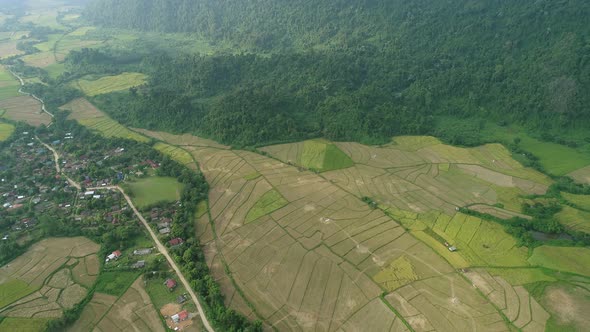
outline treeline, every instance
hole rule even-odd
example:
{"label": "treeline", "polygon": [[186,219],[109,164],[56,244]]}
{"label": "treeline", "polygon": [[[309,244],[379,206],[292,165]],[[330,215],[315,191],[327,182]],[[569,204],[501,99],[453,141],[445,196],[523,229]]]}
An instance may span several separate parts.
{"label": "treeline", "polygon": [[[455,144],[472,145],[480,143],[479,119],[503,125],[516,123],[538,133],[549,133],[557,137],[569,130],[590,128],[590,95],[583,92],[590,89],[590,25],[585,23],[590,14],[590,3],[578,0],[557,3],[549,0],[532,2],[366,0],[362,1],[343,0],[326,2],[268,0],[264,1],[98,0],[88,5],[87,16],[96,23],[143,30],[192,32],[213,42],[233,43],[241,49],[267,53],[264,57],[248,54],[181,57],[152,56],[143,62],[143,71],[151,74],[152,80],[147,88],[132,96],[108,96],[98,100],[121,121],[131,125],[178,132],[190,131],[236,145],[247,145],[319,136],[340,140],[354,140],[369,143],[383,142],[395,134],[431,134],[440,136]],[[442,127],[434,120],[442,116],[460,120]],[[93,62],[78,58],[80,64]]]}

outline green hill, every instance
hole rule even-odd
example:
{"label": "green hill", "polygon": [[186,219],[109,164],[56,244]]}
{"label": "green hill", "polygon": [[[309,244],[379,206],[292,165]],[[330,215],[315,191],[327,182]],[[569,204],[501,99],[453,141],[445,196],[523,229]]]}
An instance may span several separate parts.
{"label": "green hill", "polygon": [[[163,32],[188,32],[213,44],[231,45],[248,53],[175,59],[155,57],[149,63],[153,80],[141,103],[133,102],[131,114],[124,114],[118,119],[130,124],[177,131],[191,131],[208,135],[227,143],[250,144],[323,136],[330,139],[381,142],[394,135],[411,134],[434,134],[444,137],[455,137],[457,131],[465,132],[458,144],[476,144],[481,119],[505,125],[514,123],[551,137],[567,131],[588,129],[590,125],[590,75],[590,26],[586,22],[590,14],[590,3],[582,0],[525,2],[517,1],[366,0],[310,1],[306,0],[224,1],[196,0],[94,0],[86,9],[86,18],[99,25]],[[458,120],[460,125],[438,126],[436,120],[441,116]],[[162,106],[150,113],[146,106],[155,104]],[[162,108],[168,113],[165,121],[161,121]]]}

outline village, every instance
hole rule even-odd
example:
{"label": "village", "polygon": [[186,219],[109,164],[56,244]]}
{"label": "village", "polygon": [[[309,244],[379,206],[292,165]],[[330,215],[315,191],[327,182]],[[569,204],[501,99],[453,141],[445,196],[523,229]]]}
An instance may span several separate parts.
{"label": "village", "polygon": [[[136,179],[147,176],[160,166],[153,156],[144,157],[140,152],[123,147],[106,148],[99,146],[83,149],[87,142],[77,141],[72,133],[65,133],[62,137],[49,133],[35,133],[31,130],[16,133],[14,138],[4,146],[0,163],[0,237],[2,242],[24,245],[50,234],[69,233],[65,230],[77,228],[88,234],[105,237],[105,247],[119,248],[106,254],[104,258],[103,271],[135,271],[146,274],[146,282],[157,292],[164,289],[170,298],[163,310],[170,329],[181,330],[192,324],[195,308],[183,287],[179,287],[176,276],[142,230],[139,221],[120,192],[110,187],[129,179]],[[181,237],[171,237],[173,220],[179,202],[161,204],[146,211],[150,224],[168,247],[177,248],[185,242]],[[58,174],[52,152],[41,142],[48,142],[60,155],[59,166],[65,177]],[[66,176],[83,185],[80,190],[67,180]]]}

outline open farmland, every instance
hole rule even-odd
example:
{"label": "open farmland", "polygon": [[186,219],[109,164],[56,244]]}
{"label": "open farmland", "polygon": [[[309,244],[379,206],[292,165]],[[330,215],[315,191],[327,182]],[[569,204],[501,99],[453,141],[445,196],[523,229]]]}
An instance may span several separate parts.
{"label": "open farmland", "polygon": [[17,49],[17,47],[18,41],[14,40],[6,40],[0,42],[0,59],[8,58],[12,56],[24,54],[23,53],[22,51]]}
{"label": "open farmland", "polygon": [[97,291],[92,299],[84,309],[80,317],[73,326],[71,326],[67,331],[87,331],[93,329],[99,331],[160,331],[164,332],[165,330],[156,310],[144,288],[143,287],[143,279],[139,278],[133,281],[131,287],[127,286],[128,287],[120,297],[104,294]]}
{"label": "open farmland", "polygon": [[183,189],[183,185],[174,178],[168,177],[164,177],[150,176],[152,177],[142,178],[127,184],[132,194],[132,198],[137,207],[141,209],[160,202],[174,202],[180,199]]}
{"label": "open farmland", "polygon": [[[86,297],[87,289],[96,280],[99,265],[96,255],[100,246],[85,238],[78,237],[74,238],[52,238],[44,240],[36,244],[24,254],[0,269],[0,316],[14,318],[41,319],[38,324],[45,323],[45,319],[62,317],[63,311],[71,308]],[[91,282],[85,285],[77,283],[74,270],[81,265]]]}
{"label": "open farmland", "polygon": [[50,116],[42,111],[41,103],[32,97],[23,95],[19,93],[20,83],[15,79],[9,71],[0,66],[0,116],[16,121],[23,121],[31,125],[36,126],[43,124],[49,124],[52,120]]}
{"label": "open farmland", "polygon": [[261,149],[271,154],[288,163],[296,164],[311,170],[315,170],[322,172],[341,169],[353,166],[352,160],[335,145],[326,141],[320,140],[312,140],[308,141],[290,144],[273,146]]}
{"label": "open farmland", "polygon": [[6,123],[1,123],[0,121],[0,142],[5,140],[9,138],[12,134],[14,131],[14,126],[10,124]]}
{"label": "open farmland", "polygon": [[561,194],[563,198],[564,198],[569,202],[582,209],[590,211],[590,195],[576,195],[563,192]]}
{"label": "open farmland", "polygon": [[[437,307],[442,303],[455,303],[452,322],[448,321],[442,330],[455,330],[474,326],[482,330],[508,330],[501,314],[458,275],[454,273],[454,268],[427,246],[412,236],[381,210],[373,209],[356,197],[321,176],[251,152],[223,149],[216,146],[206,146],[196,139],[201,144],[192,146],[179,136],[158,133],[152,136],[173,145],[177,144],[194,156],[210,185],[209,205],[214,228],[210,227],[207,213],[199,218],[197,229],[205,246],[206,258],[225,295],[228,305],[250,317],[262,319],[266,324],[281,330],[301,329],[312,330],[362,329],[371,323],[372,330],[404,330],[407,322],[412,327],[420,325],[413,311],[404,312],[398,318],[389,307],[399,308],[379,296],[384,292],[388,294],[407,293],[413,288],[421,292],[419,303],[432,303],[431,307],[420,313],[424,324],[437,324],[442,313]],[[512,262],[527,265],[526,254],[522,255],[507,242],[496,247],[494,241],[505,236],[484,223],[475,221],[474,225],[492,234],[492,238],[475,238],[473,245],[480,246],[488,241],[493,248],[477,255],[478,262],[494,261],[503,255],[516,255]],[[448,293],[433,292],[427,287],[434,280],[441,284],[436,289],[449,289]],[[231,272],[235,285],[225,276],[226,265]],[[503,249],[501,253],[492,253],[499,248]],[[247,303],[257,309],[255,314]]]}
{"label": "open farmland", "polygon": [[564,206],[560,212],[555,215],[555,217],[558,221],[569,229],[582,232],[589,233],[590,235],[590,212],[584,211],[568,206]]}
{"label": "open farmland", "polygon": [[473,285],[489,298],[504,314],[516,327],[525,331],[545,331],[545,327],[550,315],[529,293],[523,286],[513,286],[501,277],[493,276],[489,273],[480,269],[479,271],[471,271],[466,273],[467,278],[471,281]]}
{"label": "open farmland", "polygon": [[587,313],[590,312],[590,293],[587,283],[583,285],[576,285],[561,283],[547,285],[541,284],[534,288],[538,291],[541,304],[552,314],[552,318],[548,323],[547,331],[586,331],[590,325],[590,318]]}
{"label": "open farmland", "polygon": [[196,163],[191,155],[185,150],[181,148],[169,144],[158,142],[152,147],[157,150],[171,158],[171,159],[176,161],[181,164],[186,166],[190,169],[194,170],[198,169]]}
{"label": "open farmland", "polygon": [[146,82],[147,76],[140,73],[130,73],[128,72],[113,76],[107,76],[92,80],[84,79],[77,80],[73,85],[81,90],[85,94],[88,96],[94,96],[108,93],[116,91],[126,90],[130,88],[142,85]]}
{"label": "open farmland", "polygon": [[586,166],[586,167],[581,168],[572,172],[568,175],[579,183],[590,184],[590,166]]}
{"label": "open farmland", "polygon": [[84,98],[79,98],[61,107],[61,109],[71,111],[71,113],[68,118],[78,121],[81,124],[100,133],[106,137],[115,137],[135,140],[141,142],[147,142],[150,140],[144,136],[130,130],[116,122],[101,111]]}
{"label": "open farmland", "polygon": [[574,247],[564,247],[542,246],[536,248],[528,261],[532,264],[560,271],[579,274],[586,276],[590,276],[590,248]]}

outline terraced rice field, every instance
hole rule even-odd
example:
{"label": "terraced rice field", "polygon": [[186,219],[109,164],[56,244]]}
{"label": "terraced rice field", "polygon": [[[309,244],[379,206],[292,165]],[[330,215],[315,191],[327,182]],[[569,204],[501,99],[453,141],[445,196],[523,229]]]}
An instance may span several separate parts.
{"label": "terraced rice field", "polygon": [[[248,316],[260,319],[279,330],[304,329],[332,330],[365,329],[369,323],[373,330],[404,330],[407,324],[418,331],[421,326],[441,326],[443,330],[461,330],[475,328],[479,330],[508,330],[500,312],[457,274],[452,266],[427,245],[415,238],[381,210],[371,208],[338,182],[330,181],[330,174],[371,166],[371,152],[366,152],[368,166],[355,165],[349,168],[330,171],[318,175],[273,159],[249,152],[223,149],[217,146],[208,146],[200,139],[142,131],[171,145],[180,145],[197,160],[211,187],[209,203],[212,220],[205,213],[199,218],[197,227],[212,271],[219,282],[229,305]],[[465,243],[466,267],[473,262],[485,264],[497,263],[528,266],[526,252],[514,247],[513,239],[496,227],[480,220],[470,220],[469,224],[452,234]],[[524,191],[544,191],[549,180],[537,173],[529,173],[516,163],[503,160],[497,164],[513,174],[529,176],[533,180],[519,181],[508,175],[501,175],[507,186],[522,187]],[[478,184],[480,180],[497,174],[467,168],[465,177]],[[478,161],[476,151],[464,162],[489,166],[496,163]],[[276,198],[279,193],[285,202],[268,209],[260,209]],[[401,159],[393,157],[379,164],[385,171]],[[292,155],[291,163],[301,154],[274,147],[270,151]],[[432,140],[404,145],[404,149],[419,148],[419,143],[431,146]],[[226,264],[244,298],[224,272]],[[467,221],[458,217],[453,223],[462,228]],[[432,153],[422,152],[433,160],[438,157]],[[401,318],[395,315],[391,307],[401,312]],[[411,158],[411,152],[398,149],[402,153]],[[455,158],[461,158],[462,151],[456,151]],[[491,149],[498,154],[505,152],[497,148]],[[454,204],[449,208],[455,216]],[[247,302],[257,309],[254,313]],[[335,143],[345,153],[341,143]],[[440,162],[450,164],[452,159]],[[443,302],[447,308],[441,312]]]}
{"label": "terraced rice field", "polygon": [[[0,142],[5,140],[9,138],[11,136],[14,131],[14,126],[10,124],[0,122]],[[0,116],[1,118],[1,114]]]}
{"label": "terraced rice field", "polygon": [[193,158],[187,151],[183,149],[166,143],[158,142],[153,147],[157,150],[161,152],[177,162],[188,167],[190,169],[197,170],[197,165]]}
{"label": "terraced rice field", "polygon": [[68,118],[78,121],[81,124],[100,133],[106,137],[115,137],[129,139],[141,142],[149,142],[148,138],[128,129],[112,119],[98,109],[84,98],[79,98],[61,107],[61,109],[71,111],[71,113]]}
{"label": "terraced rice field", "polygon": [[73,326],[72,325],[67,331],[86,331],[94,329],[100,331],[145,331],[162,332],[166,331],[163,326],[158,314],[148,295],[143,287],[143,282],[142,278],[138,278],[119,299],[115,296],[103,294],[99,292],[95,293],[93,298],[84,309],[80,317]]}
{"label": "terraced rice field", "polygon": [[[63,311],[72,308],[86,296],[87,290],[94,282],[98,274],[99,263],[96,255],[100,246],[85,238],[77,237],[75,238],[52,238],[44,240],[36,244],[24,254],[0,269],[0,316],[15,318],[40,319],[45,323],[45,319],[62,317]],[[79,281],[80,276],[85,277],[87,284]]]}
{"label": "terraced rice field", "polygon": [[513,286],[501,277],[493,276],[484,270],[466,272],[466,275],[476,288],[488,297],[504,314],[510,322],[523,331],[545,331],[547,321],[551,316],[528,292],[523,286]]}
{"label": "terraced rice field", "polygon": [[275,156],[282,160],[292,164],[296,164],[311,170],[315,170],[321,172],[346,168],[353,166],[352,160],[335,145],[326,141],[320,140],[313,140],[302,142],[282,145],[278,145],[264,148],[262,150]]}
{"label": "terraced rice field", "polygon": [[1,66],[0,67],[0,101],[13,97],[20,96],[18,92],[19,88],[20,88],[20,84],[15,78],[8,70]]}
{"label": "terraced rice field", "polygon": [[564,198],[569,202],[574,204],[578,207],[585,210],[590,210],[590,195],[576,195],[563,192],[561,194],[563,198]]}
{"label": "terraced rice field", "polygon": [[77,80],[74,84],[74,86],[81,90],[86,96],[94,96],[111,92],[124,90],[144,84],[147,80],[147,76],[140,73],[131,73],[127,72],[119,75],[111,76],[107,76],[92,80],[84,79]]}

